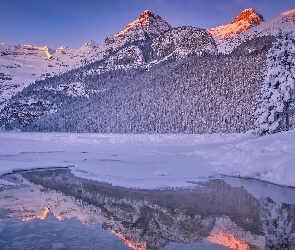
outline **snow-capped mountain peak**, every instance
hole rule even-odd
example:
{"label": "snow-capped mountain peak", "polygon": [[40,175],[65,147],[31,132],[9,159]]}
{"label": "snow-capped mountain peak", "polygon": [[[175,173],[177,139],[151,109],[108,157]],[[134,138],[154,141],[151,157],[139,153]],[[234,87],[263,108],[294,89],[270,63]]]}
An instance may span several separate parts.
{"label": "snow-capped mountain peak", "polygon": [[156,38],[164,32],[170,29],[172,27],[168,23],[159,16],[151,11],[145,10],[140,14],[139,18],[132,22],[126,25],[125,29],[121,31],[116,34],[106,38],[105,43],[107,44],[118,43],[122,44],[127,42],[131,42],[137,40],[143,40]]}
{"label": "snow-capped mountain peak", "polygon": [[140,14],[139,18],[134,21],[133,22],[126,25],[125,30],[127,30],[137,25],[149,27],[150,25],[150,20],[151,18],[155,18],[155,14],[147,10],[146,10]]}
{"label": "snow-capped mountain peak", "polygon": [[227,54],[232,52],[234,48],[235,48],[239,45],[245,41],[250,40],[256,37],[269,36],[269,35],[276,36],[279,30],[291,32],[291,31],[295,32],[295,9],[292,9],[277,16],[270,20],[268,20],[257,26],[247,30],[244,32],[228,38],[222,41],[218,44],[218,48],[219,52],[225,53]]}
{"label": "snow-capped mountain peak", "polygon": [[[52,49],[47,46],[44,46],[40,47],[32,45],[24,44],[23,45],[15,46],[13,47],[20,49],[20,50],[33,51],[40,51],[44,52],[46,56],[48,59],[51,58],[51,57],[55,52],[56,51]],[[3,44],[4,46],[4,43]]]}
{"label": "snow-capped mountain peak", "polygon": [[287,11],[281,14],[282,15],[289,16],[290,17],[290,21],[291,19],[294,23],[295,21],[295,9],[293,9],[288,11]]}
{"label": "snow-capped mountain peak", "polygon": [[134,31],[140,29],[150,31],[148,35],[152,35],[153,38],[170,29],[171,27],[168,23],[159,16],[156,14],[148,10],[144,10],[140,15],[139,18],[132,22],[126,25],[125,29],[118,33],[114,35],[116,37],[124,35],[126,32],[130,31]]}
{"label": "snow-capped mountain peak", "polygon": [[68,61],[76,52],[75,50],[70,48],[66,46],[60,46],[54,53],[51,58],[53,58],[59,61],[63,64],[63,63],[68,62]]}
{"label": "snow-capped mountain peak", "polygon": [[262,16],[251,8],[249,8],[242,11],[230,24],[219,26],[215,28],[208,29],[208,32],[212,34],[212,35],[215,39],[215,41],[219,43],[229,37],[234,36],[243,32],[251,28],[261,24],[265,21],[264,20]]}
{"label": "snow-capped mountain peak", "polygon": [[237,23],[241,21],[246,21],[255,25],[256,26],[264,22],[263,16],[253,10],[252,8],[249,8],[244,10],[230,23],[232,24]]}

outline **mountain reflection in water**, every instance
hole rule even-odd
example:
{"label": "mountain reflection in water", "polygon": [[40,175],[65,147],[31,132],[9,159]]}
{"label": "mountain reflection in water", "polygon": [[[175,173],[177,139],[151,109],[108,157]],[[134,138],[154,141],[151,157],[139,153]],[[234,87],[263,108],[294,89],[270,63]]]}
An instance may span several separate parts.
{"label": "mountain reflection in water", "polygon": [[6,177],[19,183],[19,187],[4,189],[0,192],[0,249],[37,249],[65,249],[139,249],[143,250],[154,249],[192,249],[187,247],[191,245],[196,249],[295,249],[295,205],[276,202],[267,197],[258,199],[249,193],[242,187],[233,187],[222,180],[211,180],[196,184],[196,188],[192,189],[170,190],[141,190],[118,187],[74,177],[69,170],[50,170],[46,171],[36,171],[16,174]]}

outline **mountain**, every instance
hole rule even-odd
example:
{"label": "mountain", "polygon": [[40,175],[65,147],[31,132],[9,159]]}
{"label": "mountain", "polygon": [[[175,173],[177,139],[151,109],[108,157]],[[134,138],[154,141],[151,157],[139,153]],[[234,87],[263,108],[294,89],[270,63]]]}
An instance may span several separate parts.
{"label": "mountain", "polygon": [[[37,80],[58,75],[64,72],[84,67],[81,72],[85,75],[98,76],[109,71],[120,70],[127,70],[139,68],[148,69],[157,64],[163,61],[179,59],[193,53],[202,54],[203,52],[208,53],[215,54],[217,51],[216,45],[211,35],[206,30],[186,26],[177,28],[173,28],[164,20],[159,16],[152,12],[146,10],[133,22],[127,25],[124,30],[116,34],[106,38],[104,44],[101,45],[92,41],[87,42],[80,49],[76,51],[64,46],[53,51],[46,47],[41,48],[34,46],[30,46],[30,51],[27,52],[28,48],[24,46],[17,46],[23,51],[18,53],[15,46],[10,46],[10,53],[6,53],[1,59],[8,61],[11,59],[15,62],[23,60],[21,66],[15,68],[14,72],[10,69],[4,72],[0,76],[4,84],[2,85],[3,91],[2,107],[11,106],[12,102],[7,102],[10,98],[29,84]],[[100,90],[86,90],[83,82],[74,80],[71,77],[71,81],[64,82],[60,85],[51,86],[45,91],[65,92],[66,96],[75,96],[88,97]],[[33,105],[43,100],[31,98],[20,101],[20,105]],[[49,104],[51,112],[56,111],[57,104]],[[18,78],[22,70],[28,75]],[[4,95],[4,87],[6,87],[5,91],[10,93]],[[31,53],[33,47],[36,54]],[[36,117],[36,114],[32,115],[28,117]],[[36,89],[43,89],[41,86]],[[22,81],[21,85],[18,83]]]}
{"label": "mountain", "polygon": [[[9,68],[0,75],[1,81],[12,81],[20,71],[29,67],[27,61],[32,60],[34,66],[24,72],[33,78],[32,70],[39,70],[39,80],[27,86],[9,85],[14,91],[3,104],[0,113],[0,125],[6,129],[22,129],[28,131],[50,131],[124,133],[221,133],[244,132],[253,126],[253,117],[260,85],[261,71],[265,65],[267,52],[274,40],[273,34],[280,28],[287,30],[294,30],[294,10],[284,13],[273,20],[264,22],[262,16],[251,9],[247,9],[239,14],[233,21],[226,29],[216,28],[215,39],[219,39],[217,45],[211,33],[203,29],[187,26],[173,28],[159,16],[149,11],[145,11],[133,22],[127,25],[124,30],[106,38],[102,45],[90,41],[76,51],[63,47],[53,51],[46,47],[10,46],[10,53],[4,53],[0,59],[6,62],[10,59],[15,62],[25,60],[22,65]],[[218,53],[226,45],[229,53]],[[16,70],[14,76],[9,70]],[[21,49],[21,53],[17,54],[17,48]],[[261,34],[255,31],[262,30]]]}
{"label": "mountain", "polygon": [[171,29],[171,27],[168,23],[155,13],[146,10],[141,13],[138,19],[133,22],[126,25],[125,29],[120,32],[116,34],[106,38],[104,44],[105,47],[110,47],[110,44],[113,49],[123,46],[128,43],[131,43],[135,41],[147,40],[151,40],[157,37],[167,30]]}
{"label": "mountain", "polygon": [[276,36],[280,28],[283,31],[291,31],[295,32],[295,9],[291,10],[283,13],[278,16],[259,25],[251,28],[241,33],[234,36],[229,37],[218,44],[218,51],[224,53],[231,53],[237,46],[246,41],[257,37],[270,36],[268,35]]}
{"label": "mountain", "polygon": [[[108,57],[109,62],[102,72],[114,67],[121,68],[128,68],[144,64],[142,53],[137,47],[132,46],[128,49],[122,47],[135,42],[150,40],[155,38],[172,27],[159,16],[151,12],[146,10],[133,22],[127,25],[125,29],[115,35],[108,37],[102,45],[92,41],[85,43],[79,50],[75,50],[62,46],[55,51],[46,46],[40,47],[28,45],[10,46],[11,45],[0,44],[0,105],[29,84],[35,81],[56,75],[65,72],[74,68],[78,68],[85,65]],[[125,65],[121,66],[119,61],[124,58],[129,61],[128,57],[134,57],[134,54],[137,54],[135,65]],[[117,53],[115,56],[110,56]]]}
{"label": "mountain", "polygon": [[[146,10],[140,14],[138,19],[126,25],[125,29],[111,36],[107,37],[102,45],[91,51],[85,60],[88,64],[97,61],[101,61],[104,65],[94,70],[97,75],[111,70],[136,68],[141,67],[148,68],[164,60],[179,59],[184,57],[192,53],[217,53],[216,45],[210,34],[203,29],[185,26],[176,28],[172,28],[169,24],[158,15],[150,11]],[[92,68],[91,73],[94,73]]]}
{"label": "mountain", "polygon": [[[134,43],[142,42],[145,46],[145,41],[150,41],[160,35],[167,30],[172,29],[170,25],[158,15],[145,9],[135,21],[126,25],[125,29],[117,33],[106,38],[102,45],[98,46],[92,43],[90,51],[89,48],[89,43],[83,46],[77,53],[78,57],[80,58],[84,56],[84,64],[94,62],[98,60],[106,59],[108,57],[113,55],[123,48],[125,48]],[[135,52],[133,47],[131,52]],[[122,50],[120,53],[126,54]],[[140,53],[137,49],[136,54]],[[122,54],[118,57],[124,57]]]}
{"label": "mountain", "polygon": [[252,125],[261,72],[266,60],[267,51],[273,40],[272,36],[254,39],[240,46],[230,55],[221,55],[209,53],[198,54],[194,53],[178,60],[164,60],[147,70],[143,67],[133,68],[128,70],[120,69],[105,72],[98,75],[96,71],[103,67],[105,61],[99,61],[54,77],[39,81],[29,86],[9,100],[0,114],[0,122],[7,129],[19,128],[28,131],[57,131],[80,132],[121,133],[210,133],[243,132],[248,130]]}
{"label": "mountain", "polygon": [[219,43],[228,38],[236,35],[242,33],[247,30],[258,25],[262,24],[264,21],[263,16],[256,12],[251,8],[249,8],[242,11],[230,24],[219,26],[215,28],[208,29],[208,32],[211,33],[217,43]]}
{"label": "mountain", "polygon": [[11,46],[1,43],[0,48],[0,105],[12,96],[32,82],[39,79],[43,79],[58,74],[67,70],[69,66],[68,62],[76,51],[66,47],[60,47],[55,51],[45,46],[41,47],[26,45]]}

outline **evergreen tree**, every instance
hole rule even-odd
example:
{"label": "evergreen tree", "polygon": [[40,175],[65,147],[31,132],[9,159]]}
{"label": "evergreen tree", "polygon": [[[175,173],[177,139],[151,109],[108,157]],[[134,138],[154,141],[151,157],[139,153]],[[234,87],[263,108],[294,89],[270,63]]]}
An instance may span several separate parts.
{"label": "evergreen tree", "polygon": [[262,79],[261,88],[257,108],[255,112],[255,120],[254,124],[256,133],[260,135],[276,133],[277,132],[290,129],[290,116],[292,113],[292,104],[294,100],[295,69],[295,42],[290,32],[283,32],[280,30],[277,36],[277,38],[272,47],[269,51],[267,57],[267,64]]}

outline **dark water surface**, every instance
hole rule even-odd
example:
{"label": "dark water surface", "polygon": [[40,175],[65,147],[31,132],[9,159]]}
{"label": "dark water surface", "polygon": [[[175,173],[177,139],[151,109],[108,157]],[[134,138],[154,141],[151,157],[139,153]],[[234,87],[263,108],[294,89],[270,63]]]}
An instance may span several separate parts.
{"label": "dark water surface", "polygon": [[295,189],[280,187],[251,180],[226,179],[222,180],[210,180],[206,182],[196,183],[196,188],[192,189],[172,190],[142,190],[114,187],[110,185],[87,180],[75,177],[68,169],[37,171],[13,174],[5,177],[7,180],[19,184],[12,187],[0,187],[0,249],[140,249],[144,250],[173,249],[295,249]]}

